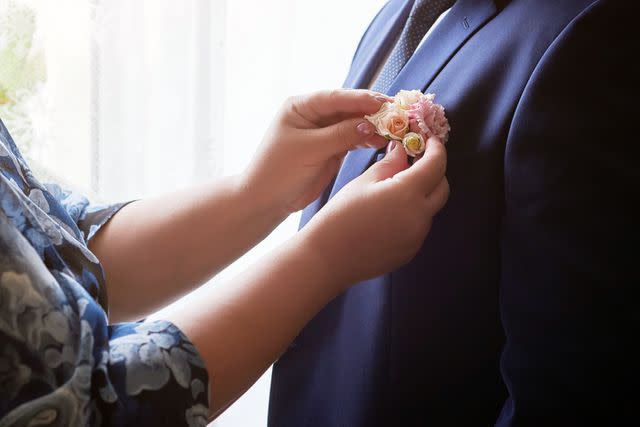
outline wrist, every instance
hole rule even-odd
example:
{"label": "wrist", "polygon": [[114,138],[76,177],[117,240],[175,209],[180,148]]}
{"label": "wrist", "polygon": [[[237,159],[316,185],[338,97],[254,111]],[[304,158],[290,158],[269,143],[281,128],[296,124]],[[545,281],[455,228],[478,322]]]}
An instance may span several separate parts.
{"label": "wrist", "polygon": [[300,263],[305,266],[307,277],[319,277],[323,285],[337,296],[349,287],[353,283],[349,279],[348,274],[345,274],[344,267],[335,257],[336,253],[331,251],[317,235],[317,231],[305,227],[292,238],[291,242]]}
{"label": "wrist", "polygon": [[286,219],[289,214],[283,207],[278,205],[275,198],[270,193],[267,189],[254,184],[244,174],[229,176],[229,188],[234,198],[240,206],[244,206],[247,208],[248,222],[255,222],[268,224],[273,228]]}

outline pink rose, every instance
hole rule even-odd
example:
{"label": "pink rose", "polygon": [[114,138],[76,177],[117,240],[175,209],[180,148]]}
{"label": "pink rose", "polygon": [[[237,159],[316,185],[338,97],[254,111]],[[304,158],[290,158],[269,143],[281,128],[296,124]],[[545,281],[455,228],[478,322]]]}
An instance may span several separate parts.
{"label": "pink rose", "polygon": [[409,129],[409,116],[406,110],[402,109],[396,103],[385,103],[377,113],[364,117],[374,125],[378,134],[386,138],[401,141]]}
{"label": "pink rose", "polygon": [[377,113],[364,117],[374,125],[378,134],[386,138],[401,141],[408,155],[415,157],[420,155],[424,152],[426,145],[425,141],[429,138],[434,136],[439,138],[442,143],[447,143],[450,127],[446,117],[444,107],[434,102],[435,94],[423,94],[417,90],[397,92],[393,102],[385,102]]}

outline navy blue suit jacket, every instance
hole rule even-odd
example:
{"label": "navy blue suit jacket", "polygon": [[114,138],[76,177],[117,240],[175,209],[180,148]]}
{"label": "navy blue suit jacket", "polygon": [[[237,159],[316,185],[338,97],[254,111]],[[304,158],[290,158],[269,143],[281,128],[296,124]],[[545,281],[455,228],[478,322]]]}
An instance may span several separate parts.
{"label": "navy blue suit jacket", "polygon": [[[637,379],[636,355],[628,345],[638,336],[638,316],[631,285],[640,283],[631,259],[638,247],[638,212],[633,203],[638,200],[637,136],[632,118],[638,75],[628,57],[639,54],[634,34],[636,2],[607,0],[514,0],[500,4],[493,0],[459,0],[398,76],[389,93],[407,88],[437,93],[436,101],[444,105],[452,128],[448,145],[448,173],[452,193],[447,205],[437,216],[430,234],[414,261],[386,275],[355,286],[327,306],[300,334],[274,367],[269,412],[270,427],[335,426],[488,426],[614,425],[630,413],[638,394],[625,387]],[[357,49],[345,87],[366,87],[406,18],[412,0],[391,0],[373,21]],[[333,194],[379,158],[373,149],[350,151],[333,185],[303,212],[303,226]]]}

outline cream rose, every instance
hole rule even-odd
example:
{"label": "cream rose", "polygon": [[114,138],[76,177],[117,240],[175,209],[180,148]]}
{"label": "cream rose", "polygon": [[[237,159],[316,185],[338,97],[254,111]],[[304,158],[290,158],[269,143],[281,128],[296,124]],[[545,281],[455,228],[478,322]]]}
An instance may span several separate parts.
{"label": "cream rose", "polygon": [[446,117],[444,107],[439,104],[435,103],[435,94],[431,93],[424,94],[416,90],[401,90],[395,96],[393,102],[385,102],[378,112],[364,117],[376,127],[376,133],[388,139],[402,142],[406,152],[409,156],[416,157],[422,154],[426,148],[426,141],[431,137],[436,136],[445,144],[448,139],[450,126]]}
{"label": "cream rose", "polygon": [[405,136],[402,141],[402,143],[408,155],[412,157],[416,157],[417,155],[421,154],[425,151],[426,145],[423,137],[420,133],[409,132]]}
{"label": "cream rose", "polygon": [[396,95],[394,99],[396,103],[400,105],[402,108],[406,108],[415,103],[419,101],[424,95],[420,91],[416,90],[410,90],[412,91],[404,90],[400,90]]}
{"label": "cream rose", "polygon": [[378,112],[365,118],[374,125],[378,134],[388,139],[392,139],[402,141],[408,130],[409,126],[409,117],[407,112],[394,103],[385,103]]}

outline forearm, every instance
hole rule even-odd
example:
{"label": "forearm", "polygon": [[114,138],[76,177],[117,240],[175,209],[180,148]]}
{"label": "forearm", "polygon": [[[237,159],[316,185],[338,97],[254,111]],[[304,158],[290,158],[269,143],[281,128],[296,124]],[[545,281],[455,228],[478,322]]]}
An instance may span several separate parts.
{"label": "forearm", "polygon": [[304,244],[301,232],[290,241],[258,262],[244,273],[225,284],[210,285],[188,310],[168,314],[168,320],[172,321],[192,340],[205,362],[211,380],[213,413],[217,414],[241,395],[279,356],[307,322],[326,304],[343,290],[346,284],[332,278],[323,260],[317,257],[309,246]]}
{"label": "forearm", "polygon": [[201,284],[233,261],[267,235],[285,216],[242,187],[236,177],[228,177],[218,182],[153,199],[137,201],[126,206],[103,227],[89,245],[104,267],[110,304],[110,318],[115,321],[140,317],[158,309]]}
{"label": "forearm", "polygon": [[89,244],[105,269],[112,321],[140,316],[149,313],[205,281],[264,237],[291,212],[300,209],[317,197],[335,175],[341,158],[351,149],[362,144],[379,147],[387,142],[384,138],[372,135],[374,129],[361,118],[378,110],[386,98],[367,91],[322,91],[313,95],[291,98],[276,116],[257,152],[244,173],[237,178],[228,178],[220,183],[158,199],[133,203],[120,210]]}

